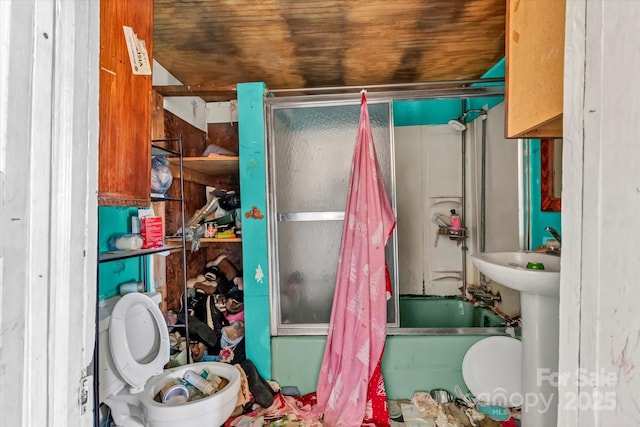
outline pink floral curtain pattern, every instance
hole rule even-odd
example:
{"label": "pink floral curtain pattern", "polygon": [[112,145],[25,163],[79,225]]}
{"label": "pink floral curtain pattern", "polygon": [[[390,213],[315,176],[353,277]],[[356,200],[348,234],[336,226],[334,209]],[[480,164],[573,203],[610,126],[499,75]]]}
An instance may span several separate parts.
{"label": "pink floral curtain pattern", "polygon": [[319,413],[324,413],[324,423],[328,426],[358,426],[366,424],[388,425],[388,413],[380,365],[386,334],[386,302],[391,292],[385,257],[385,245],[395,226],[395,217],[382,181],[373,141],[366,98],[363,91],[360,119],[349,186],[350,190],[346,207],[335,292],[326,346],[318,381],[317,396]]}

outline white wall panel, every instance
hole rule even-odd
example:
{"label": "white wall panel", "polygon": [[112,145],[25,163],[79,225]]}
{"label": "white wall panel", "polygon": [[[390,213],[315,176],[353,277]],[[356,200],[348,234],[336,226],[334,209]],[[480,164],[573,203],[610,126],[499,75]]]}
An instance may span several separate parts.
{"label": "white wall panel", "polygon": [[419,126],[395,127],[395,152],[397,193],[396,198],[398,209],[397,227],[398,251],[400,255],[398,259],[400,294],[422,294],[424,289],[424,270],[423,265],[425,254],[425,247],[422,236],[423,225],[426,215],[423,210],[423,199],[419,195],[424,194],[422,175],[423,175],[421,134],[422,130]]}
{"label": "white wall panel", "polygon": [[[582,377],[572,377],[559,387],[559,426],[628,426],[640,424],[640,406],[637,401],[640,390],[640,311],[637,306],[640,295],[640,252],[637,247],[640,236],[640,222],[635,217],[640,208],[640,148],[638,137],[640,133],[640,80],[636,77],[640,63],[640,39],[635,36],[640,14],[640,2],[619,0],[593,1],[575,0],[567,3],[567,37],[565,51],[565,126],[563,162],[563,251],[560,294],[560,374],[574,374],[579,369]],[[601,381],[578,381],[585,378],[597,378]]]}

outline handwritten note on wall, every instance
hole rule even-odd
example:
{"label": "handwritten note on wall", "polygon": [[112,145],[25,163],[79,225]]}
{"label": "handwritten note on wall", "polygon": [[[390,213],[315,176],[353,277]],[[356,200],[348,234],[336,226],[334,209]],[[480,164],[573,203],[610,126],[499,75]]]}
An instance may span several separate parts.
{"label": "handwritten note on wall", "polygon": [[124,34],[127,46],[133,74],[142,75],[151,75],[152,73],[149,59],[144,40],[140,40],[134,32],[132,28],[127,26],[123,26]]}

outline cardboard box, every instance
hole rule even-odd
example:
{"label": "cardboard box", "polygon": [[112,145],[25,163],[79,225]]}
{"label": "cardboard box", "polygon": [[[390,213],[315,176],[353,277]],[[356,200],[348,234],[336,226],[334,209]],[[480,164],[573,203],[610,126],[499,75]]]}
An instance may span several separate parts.
{"label": "cardboard box", "polygon": [[156,248],[164,246],[164,234],[162,217],[157,216],[149,216],[140,218],[141,235],[143,239],[142,249]]}

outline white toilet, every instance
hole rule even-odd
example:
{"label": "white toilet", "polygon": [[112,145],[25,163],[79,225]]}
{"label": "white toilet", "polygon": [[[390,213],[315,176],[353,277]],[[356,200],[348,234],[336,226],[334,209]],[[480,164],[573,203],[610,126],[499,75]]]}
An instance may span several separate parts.
{"label": "white toilet", "polygon": [[[162,313],[158,307],[161,297],[158,293],[132,293],[115,297],[101,302],[99,312],[99,401],[109,406],[114,421],[121,427],[173,427],[177,425],[184,427],[218,427],[226,421],[235,408],[240,384],[240,372],[232,365],[216,362],[203,362],[162,370],[170,358],[170,349],[168,329]],[[182,378],[187,370],[193,370],[199,373],[204,369],[228,380],[228,384],[219,392],[201,399],[174,405],[158,402],[153,399],[162,388],[174,378]]]}
{"label": "white toilet", "polygon": [[484,403],[506,407],[513,407],[522,405],[522,341],[508,336],[492,336],[480,340],[470,347],[464,355],[462,367],[463,378],[470,392]]}

